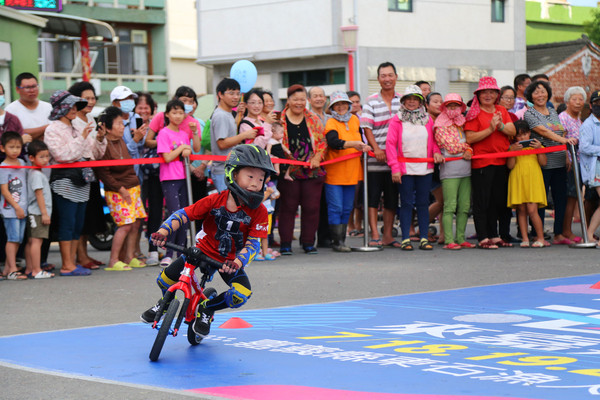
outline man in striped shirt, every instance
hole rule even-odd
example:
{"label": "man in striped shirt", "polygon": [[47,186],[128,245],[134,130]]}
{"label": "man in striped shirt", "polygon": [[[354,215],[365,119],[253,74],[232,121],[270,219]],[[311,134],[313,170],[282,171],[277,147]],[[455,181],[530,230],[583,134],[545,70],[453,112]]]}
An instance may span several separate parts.
{"label": "man in striped shirt", "polygon": [[[398,204],[398,186],[392,182],[390,169],[387,163],[385,150],[389,121],[400,109],[400,96],[395,90],[397,75],[395,66],[389,62],[384,62],[378,66],[378,81],[381,87],[380,92],[370,96],[363,108],[361,116],[361,126],[369,144],[373,149],[376,159],[368,158],[368,212],[371,237],[370,246],[383,246],[400,247],[400,243],[394,240],[392,234],[392,227]],[[381,239],[377,227],[377,211],[382,192],[384,200],[383,223],[383,236]]]}

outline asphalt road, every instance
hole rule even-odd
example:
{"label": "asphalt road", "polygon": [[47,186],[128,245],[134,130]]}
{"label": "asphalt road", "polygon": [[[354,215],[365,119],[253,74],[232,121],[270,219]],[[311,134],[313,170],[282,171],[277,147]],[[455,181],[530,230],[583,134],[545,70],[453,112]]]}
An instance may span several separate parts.
{"label": "asphalt road", "polygon": [[[256,309],[386,296],[553,278],[594,274],[599,272],[599,249],[571,249],[566,246],[554,246],[542,249],[512,249],[447,251],[436,245],[434,251],[403,252],[395,248],[372,253],[334,253],[329,249],[321,249],[318,255],[305,255],[299,247],[294,247],[294,255],[280,258],[271,262],[254,262],[248,269],[253,288],[253,296],[244,308]],[[154,282],[160,268],[149,267],[128,272],[95,271],[91,277],[61,277],[39,281],[29,280],[24,282],[0,281],[1,322],[0,336],[134,322],[139,320],[139,313],[155,303],[160,293]],[[122,398],[126,399],[203,398],[196,395],[168,392],[149,387],[127,386],[119,383],[51,374],[0,364],[3,385],[1,399],[93,399]],[[50,261],[60,265],[59,248],[52,246]],[[90,250],[90,255],[106,261],[109,253]],[[362,239],[348,239],[351,245],[362,245]],[[222,290],[225,286],[216,277],[214,286]],[[474,228],[469,224],[468,233]],[[69,357],[82,355],[64,354]]]}

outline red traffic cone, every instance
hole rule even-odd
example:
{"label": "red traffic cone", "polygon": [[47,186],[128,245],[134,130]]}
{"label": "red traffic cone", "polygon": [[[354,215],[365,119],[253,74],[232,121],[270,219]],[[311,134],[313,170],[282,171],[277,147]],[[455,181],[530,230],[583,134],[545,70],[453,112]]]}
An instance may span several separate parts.
{"label": "red traffic cone", "polygon": [[590,288],[595,289],[600,289],[600,281],[594,284],[595,285],[590,286]]}
{"label": "red traffic cone", "polygon": [[221,325],[220,324],[219,328],[228,329],[236,329],[249,328],[254,326],[252,325],[240,318],[236,317],[232,317]]}

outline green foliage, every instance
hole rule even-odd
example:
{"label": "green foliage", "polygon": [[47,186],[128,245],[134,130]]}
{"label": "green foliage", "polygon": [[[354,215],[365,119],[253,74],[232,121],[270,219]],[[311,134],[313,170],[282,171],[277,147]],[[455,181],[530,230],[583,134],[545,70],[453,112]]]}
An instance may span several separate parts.
{"label": "green foliage", "polygon": [[600,8],[596,8],[596,9],[592,11],[593,16],[593,20],[584,22],[584,29],[586,33],[589,37],[591,41],[600,46]]}

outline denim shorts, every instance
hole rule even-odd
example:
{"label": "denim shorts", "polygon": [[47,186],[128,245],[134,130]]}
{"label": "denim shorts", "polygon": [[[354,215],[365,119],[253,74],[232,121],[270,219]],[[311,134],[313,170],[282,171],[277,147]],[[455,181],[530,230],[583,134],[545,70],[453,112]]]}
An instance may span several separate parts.
{"label": "denim shorts", "polygon": [[8,218],[4,217],[3,220],[7,237],[7,242],[20,243],[23,241],[25,230],[27,223],[27,218],[20,219],[16,218]]}

